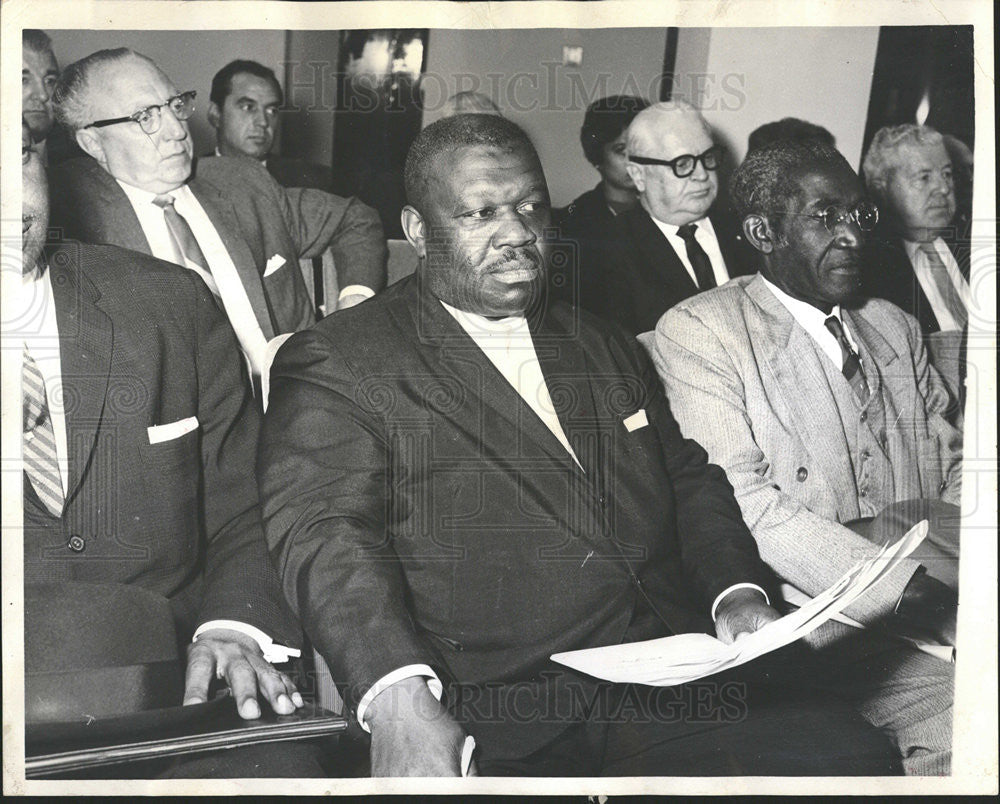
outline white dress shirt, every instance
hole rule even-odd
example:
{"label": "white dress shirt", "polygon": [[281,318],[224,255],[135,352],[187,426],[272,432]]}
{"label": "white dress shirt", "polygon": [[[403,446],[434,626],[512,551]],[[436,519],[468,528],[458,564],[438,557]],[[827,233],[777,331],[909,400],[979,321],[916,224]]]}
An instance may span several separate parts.
{"label": "white dress shirt", "polygon": [[782,304],[799,324],[816,343],[822,352],[830,358],[838,370],[842,370],[844,359],[840,345],[836,337],[824,326],[827,317],[834,316],[841,321],[846,338],[862,363],[863,361],[856,342],[842,318],[840,305],[835,305],[828,315],[812,305],[790,296],[761,275],[765,285]]}
{"label": "white dress shirt", "polygon": [[[714,228],[709,218],[706,217],[692,223],[696,226],[694,234],[695,239],[705,252],[711,263],[716,283],[719,287],[731,279],[723,257]],[[678,234],[679,226],[663,222],[651,216],[650,217],[667,239],[696,286],[699,287],[694,270],[688,258],[686,241]]]}
{"label": "white dress shirt", "polygon": [[[454,308],[442,301],[442,306],[449,312],[528,405],[540,418],[582,470],[581,466],[558,419],[531,338],[526,319],[522,315],[495,320]],[[366,732],[371,730],[363,719],[368,707],[377,695],[393,684],[411,677],[421,676],[426,678],[431,693],[440,701],[444,688],[439,678],[429,666],[420,664],[401,667],[376,681],[364,694],[357,707],[357,721]],[[729,587],[716,597],[711,608],[711,615],[714,622],[719,603],[732,591],[742,588],[754,588],[768,599],[765,591],[755,584],[741,583]]]}
{"label": "white dress shirt", "polygon": [[[948,307],[945,303],[937,283],[933,276],[929,258],[922,248],[922,244],[904,240],[903,244],[919,284],[925,294],[942,331],[957,330],[961,328],[952,316]],[[947,244],[940,237],[931,242],[946,268],[948,277],[966,309],[970,310],[970,288]]]}
{"label": "white dress shirt", "polygon": [[[68,443],[62,378],[58,321],[49,270],[44,270],[40,278],[24,279],[22,286],[22,305],[18,308],[28,312],[22,327],[24,345],[41,372],[46,387],[46,399],[55,437],[57,459],[64,496],[68,493]],[[205,622],[195,632],[191,641],[196,641],[200,634],[213,628],[227,628],[246,634],[259,643],[266,661],[279,663],[300,654],[299,650],[278,645],[266,634],[253,626],[241,622],[217,620]]]}

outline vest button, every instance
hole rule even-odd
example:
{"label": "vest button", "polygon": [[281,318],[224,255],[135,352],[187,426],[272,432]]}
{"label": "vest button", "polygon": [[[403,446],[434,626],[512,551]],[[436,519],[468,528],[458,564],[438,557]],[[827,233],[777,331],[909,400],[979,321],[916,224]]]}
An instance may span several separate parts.
{"label": "vest button", "polygon": [[861,454],[861,458],[862,460],[866,460],[871,457],[869,456],[871,455],[870,451],[866,448],[862,450]]}
{"label": "vest button", "polygon": [[70,550],[77,553],[80,553],[84,551],[86,546],[86,542],[80,535],[73,535],[69,540],[67,545]]}
{"label": "vest button", "polygon": [[867,421],[868,416],[867,411],[863,411],[860,415],[860,421],[863,423]]}
{"label": "vest button", "polygon": [[800,482],[804,482],[808,477],[808,471],[806,467],[799,467],[796,473],[796,479]]}
{"label": "vest button", "polygon": [[859,492],[859,496],[863,498],[867,496],[867,489],[862,488]]}

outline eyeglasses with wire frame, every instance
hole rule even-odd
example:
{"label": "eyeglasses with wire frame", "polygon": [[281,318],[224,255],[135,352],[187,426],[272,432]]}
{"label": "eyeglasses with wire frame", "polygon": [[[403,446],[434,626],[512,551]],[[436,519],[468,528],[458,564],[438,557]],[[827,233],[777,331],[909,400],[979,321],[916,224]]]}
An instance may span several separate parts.
{"label": "eyeglasses with wire frame", "polygon": [[853,209],[845,210],[834,205],[829,206],[817,213],[797,213],[797,216],[806,217],[821,221],[830,234],[834,233],[838,225],[849,220],[854,222],[862,232],[872,231],[879,221],[879,211],[877,206],[869,201],[863,200],[855,205]]}
{"label": "eyeglasses with wire frame", "polygon": [[130,115],[117,118],[98,120],[89,124],[84,128],[102,127],[129,122],[136,122],[145,134],[149,135],[156,133],[162,124],[162,107],[168,107],[177,120],[184,121],[190,118],[195,110],[194,102],[197,92],[190,90],[176,95],[169,98],[161,104],[155,104],[145,107]]}
{"label": "eyeglasses with wire frame", "polygon": [[699,155],[683,154],[671,160],[666,160],[645,156],[631,155],[627,158],[633,163],[645,165],[657,165],[669,167],[677,178],[685,178],[691,175],[695,170],[699,161],[703,164],[706,170],[713,171],[717,169],[721,160],[721,151],[717,146],[713,146]]}

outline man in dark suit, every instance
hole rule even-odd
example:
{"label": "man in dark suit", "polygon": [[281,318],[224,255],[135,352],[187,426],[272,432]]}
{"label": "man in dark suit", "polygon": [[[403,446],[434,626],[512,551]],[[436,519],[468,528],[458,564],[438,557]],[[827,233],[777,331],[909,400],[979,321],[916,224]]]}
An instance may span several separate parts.
{"label": "man in dark suit", "polygon": [[[70,241],[46,245],[48,202],[45,172],[25,126],[22,131],[23,193],[23,349],[24,583],[76,582],[135,584],[169,600],[178,636],[188,643],[184,703],[205,702],[212,678],[225,678],[245,719],[260,717],[260,696],[281,715],[303,704],[292,680],[271,665],[297,655],[302,633],[285,603],[265,546],[252,464],[260,421],[241,374],[238,349],[230,327],[201,280],[176,266],[110,246],[88,246]],[[260,767],[265,776],[316,770],[318,766],[292,761],[291,768]],[[199,765],[254,773],[253,766],[223,761]]]}
{"label": "man in dark suit", "polygon": [[192,165],[192,144],[186,120],[192,115],[195,92],[180,92],[150,59],[123,48],[95,53],[66,68],[54,93],[57,114],[90,157],[65,163],[52,172],[53,222],[68,234],[88,242],[119,245],[181,264],[200,274],[222,303],[254,375],[261,377],[280,342],[275,338],[313,323],[314,311],[298,265],[299,258],[316,256],[330,246],[345,282],[379,290],[385,282],[385,245],[377,215],[361,203],[306,189],[284,190],[253,160],[216,158]]}
{"label": "man in dark suit", "polygon": [[628,171],[639,193],[639,206],[616,217],[608,241],[582,255],[580,283],[582,306],[621,325],[635,335],[653,329],[662,314],[679,301],[728,281],[733,276],[753,272],[754,263],[734,224],[714,206],[718,192],[718,168],[722,157],[708,126],[697,109],[682,100],[654,104],[638,114],[629,127],[626,139]]}
{"label": "man in dark suit", "polygon": [[[551,653],[693,631],[714,632],[727,642],[776,618],[763,589],[770,583],[729,488],[696,443],[681,438],[652,366],[633,338],[563,304],[544,305],[549,202],[539,159],[522,129],[497,116],[468,114],[440,120],[420,133],[407,156],[403,228],[421,258],[418,270],[358,311],[347,311],[291,338],[276,358],[258,462],[267,536],[290,599],[339,683],[352,713],[370,733],[374,775],[459,775],[468,733],[476,738],[482,773],[516,775],[895,773],[880,740],[838,705],[817,707],[790,686],[771,696],[768,683],[738,687],[745,709],[727,718],[716,709],[727,679],[706,684],[704,717],[684,707],[692,686],[638,690],[625,685],[604,685],[550,661]],[[622,715],[620,705],[629,696],[641,713]]]}
{"label": "man in dark suit", "polygon": [[[245,157],[260,162],[281,186],[309,188],[333,193],[333,173],[332,168],[303,160],[278,156],[270,153],[276,135],[283,94],[281,86],[272,70],[254,61],[236,60],[223,67],[213,78],[207,116],[217,135],[216,156]],[[324,298],[322,308],[331,310],[346,308],[374,295],[375,288],[351,283],[347,273],[341,273],[337,262],[334,267],[338,271],[336,304],[330,306]],[[316,256],[313,261],[315,271],[322,271],[322,259]]]}
{"label": "man in dark suit", "polygon": [[865,277],[869,294],[887,299],[918,319],[925,334],[945,330],[962,330],[968,319],[968,301],[969,251],[960,242],[959,221],[955,220],[956,206],[952,165],[941,135],[930,127],[906,124],[878,130],[866,154],[863,167],[867,188],[878,203],[882,219],[880,229],[872,239],[871,253]]}
{"label": "man in dark suit", "polygon": [[879,229],[869,241],[865,277],[865,294],[889,300],[918,319],[933,363],[948,381],[953,397],[964,399],[964,342],[972,300],[969,283],[970,246],[968,240],[968,220],[957,220],[953,167],[941,134],[925,125],[906,124],[880,129],[875,135],[862,163],[867,187],[878,203],[882,218]]}

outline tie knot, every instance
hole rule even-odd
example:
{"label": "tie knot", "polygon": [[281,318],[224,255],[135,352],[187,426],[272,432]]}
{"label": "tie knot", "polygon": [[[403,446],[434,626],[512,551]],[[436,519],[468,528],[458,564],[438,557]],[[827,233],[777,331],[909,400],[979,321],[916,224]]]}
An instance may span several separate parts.
{"label": "tie knot", "polygon": [[175,200],[173,196],[169,194],[162,194],[156,196],[153,201],[153,203],[161,208],[174,207]]}
{"label": "tie knot", "polygon": [[689,223],[678,227],[678,234],[683,240],[688,241],[695,239],[695,232],[698,226],[694,223]]}
{"label": "tie knot", "polygon": [[845,338],[844,330],[841,322],[839,318],[831,315],[824,322],[826,327],[839,341]]}

